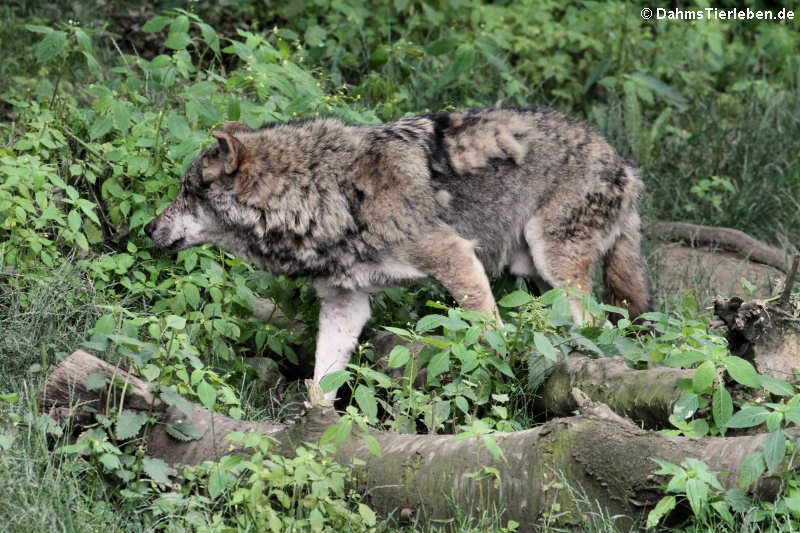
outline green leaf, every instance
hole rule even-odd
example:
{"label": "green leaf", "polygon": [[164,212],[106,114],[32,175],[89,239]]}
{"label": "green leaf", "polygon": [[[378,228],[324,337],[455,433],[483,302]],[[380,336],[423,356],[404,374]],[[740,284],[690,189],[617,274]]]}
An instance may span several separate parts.
{"label": "green leaf", "polygon": [[346,370],[339,370],[326,375],[320,381],[320,386],[325,394],[338,389],[348,381],[350,377],[350,373]]}
{"label": "green leaf", "polygon": [[121,468],[121,464],[118,457],[116,455],[109,453],[102,453],[98,459],[105,468],[109,470],[116,470]]}
{"label": "green leaf", "polygon": [[96,373],[90,373],[87,377],[86,383],[85,385],[87,390],[90,391],[98,389],[105,387],[107,380],[106,378]]}
{"label": "green leaf", "polygon": [[418,333],[429,331],[439,327],[443,322],[447,318],[443,316],[435,314],[431,314],[422,317],[416,324],[415,329]]}
{"label": "green leaf", "polygon": [[178,330],[183,330],[186,325],[186,319],[180,316],[174,315],[168,315],[166,318],[166,326],[173,329]]}
{"label": "green leaf", "polygon": [[474,46],[468,43],[462,43],[456,50],[452,66],[452,75],[455,80],[467,73],[472,67],[475,61],[476,53]]}
{"label": "green leaf", "polygon": [[144,24],[141,28],[143,32],[148,32],[148,33],[161,31],[162,29],[170,23],[171,19],[170,17],[162,16],[158,16],[151,19]]}
{"label": "green leaf", "polygon": [[772,432],[780,429],[782,423],[785,415],[781,412],[776,410],[771,412],[768,416],[766,420],[766,424],[768,432]]}
{"label": "green leaf", "polygon": [[179,140],[185,139],[191,135],[191,129],[187,121],[184,117],[173,112],[172,112],[167,116],[166,123],[168,130],[172,136]]}
{"label": "green leaf", "polygon": [[91,140],[95,140],[107,134],[111,129],[113,125],[111,117],[106,116],[100,116],[93,122],[89,129],[89,135]]}
{"label": "green leaf", "polygon": [[425,47],[425,51],[428,55],[437,56],[445,54],[450,52],[456,48],[458,44],[458,40],[451,37],[443,37],[429,44]]}
{"label": "green leaf", "polygon": [[768,376],[760,375],[762,385],[766,390],[772,394],[779,396],[791,397],[795,394],[795,390],[793,386],[781,379]]}
{"label": "green leaf", "polygon": [[19,400],[19,394],[17,393],[9,393],[7,394],[0,394],[0,401],[2,401],[8,403],[17,403]]}
{"label": "green leaf", "polygon": [[427,383],[428,385],[432,384],[437,376],[450,369],[450,351],[446,350],[435,354],[429,362],[427,368]]}
{"label": "green leaf", "polygon": [[731,396],[724,386],[720,386],[714,393],[712,397],[712,413],[715,424],[720,430],[723,436],[724,436],[727,424],[731,418],[733,411],[733,405]]}
{"label": "green leaf", "polygon": [[118,440],[127,440],[136,436],[144,425],[148,420],[147,414],[124,409],[117,417],[115,435]]}
{"label": "green leaf", "polygon": [[197,389],[198,398],[199,398],[203,406],[207,409],[212,409],[216,402],[217,395],[217,391],[207,382],[204,380],[198,384]]}
{"label": "green leaf", "polygon": [[736,356],[728,356],[723,359],[723,364],[732,378],[739,383],[752,388],[760,388],[762,383],[761,378],[750,362]]}
{"label": "green leaf", "polygon": [[77,233],[80,231],[82,220],[80,215],[77,210],[74,209],[69,212],[68,217],[68,225],[70,229],[73,233]]}
{"label": "green leaf", "polygon": [[375,437],[367,433],[363,434],[363,439],[368,450],[374,455],[379,458],[381,458],[382,454],[379,443]]}
{"label": "green leaf", "polygon": [[65,51],[67,38],[67,34],[62,31],[51,31],[36,45],[35,54],[37,61],[44,63],[49,61]]}
{"label": "green leaf", "polygon": [[696,517],[701,517],[704,509],[708,504],[708,488],[705,483],[697,479],[692,478],[687,480],[686,485],[686,495],[693,512]]}
{"label": "green leaf", "polygon": [[114,126],[119,132],[124,133],[127,131],[130,123],[130,112],[125,102],[120,100],[115,100],[112,104],[111,109],[113,122]]}
{"label": "green leaf", "polygon": [[358,508],[359,514],[364,522],[365,525],[370,527],[376,525],[376,515],[374,511],[369,507],[363,503],[359,503]]}
{"label": "green leaf", "polygon": [[92,333],[99,334],[110,335],[114,333],[117,325],[117,321],[113,314],[105,314],[100,317],[97,321],[93,329],[92,328]]}
{"label": "green leaf", "polygon": [[142,460],[142,468],[145,474],[151,478],[154,482],[165,485],[170,483],[169,476],[177,476],[177,471],[166,464],[162,459],[156,458],[144,457]]}
{"label": "green leaf", "polygon": [[377,422],[377,403],[374,392],[372,389],[364,385],[359,385],[354,392],[354,397],[360,409],[368,418],[371,424]]}
{"label": "green leaf", "polygon": [[498,461],[504,458],[504,454],[495,441],[491,435],[485,434],[480,436],[481,437],[485,446],[495,460]]}
{"label": "green leaf", "polygon": [[192,404],[189,402],[173,388],[168,387],[161,390],[159,395],[160,399],[169,405],[177,408],[183,412],[188,417],[190,417],[192,413]]}
{"label": "green leaf", "polygon": [[410,358],[410,352],[408,348],[402,345],[396,345],[391,351],[389,355],[388,368],[397,368],[403,366],[407,363]]}
{"label": "green leaf", "polygon": [[781,464],[786,454],[786,449],[785,434],[781,429],[771,432],[763,444],[764,454],[764,458],[768,471],[771,473],[775,472]]}
{"label": "green leaf", "polygon": [[647,520],[647,527],[650,528],[655,527],[664,516],[675,508],[677,501],[675,496],[664,496],[657,504],[654,509],[649,512]]}
{"label": "green leaf", "polygon": [[769,414],[768,410],[762,407],[750,406],[751,407],[746,407],[735,413],[727,423],[727,428],[747,428],[756,426],[764,422]]}
{"label": "green leaf", "polygon": [[540,332],[534,332],[533,339],[537,350],[550,361],[557,362],[558,358],[556,350],[546,335]]}
{"label": "green leaf", "polygon": [[526,304],[532,301],[533,297],[527,293],[521,290],[517,290],[508,294],[496,303],[500,306],[505,307],[518,307]]}
{"label": "green leaf", "polygon": [[202,437],[202,433],[190,422],[185,420],[179,420],[165,425],[165,430],[169,435],[178,440],[184,442],[194,440],[198,440]]}
{"label": "green leaf", "polygon": [[184,14],[175,18],[170,24],[170,28],[167,40],[163,43],[165,47],[175,50],[180,50],[185,48],[191,43],[191,39],[188,34],[189,24],[189,19]]}
{"label": "green leaf", "polygon": [[213,499],[215,499],[223,493],[226,487],[225,476],[219,466],[211,472],[207,486],[209,492],[209,496]]}
{"label": "green leaf", "polygon": [[700,365],[695,371],[692,382],[693,384],[693,392],[700,394],[705,393],[712,385],[717,372],[713,362],[709,360],[707,360]]}

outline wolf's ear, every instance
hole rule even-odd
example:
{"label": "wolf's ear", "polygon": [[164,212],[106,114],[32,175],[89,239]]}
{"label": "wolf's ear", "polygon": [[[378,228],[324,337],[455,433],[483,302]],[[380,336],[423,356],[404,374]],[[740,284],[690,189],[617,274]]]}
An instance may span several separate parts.
{"label": "wolf's ear", "polygon": [[239,165],[246,155],[246,148],[239,140],[230,133],[226,131],[216,131],[211,134],[219,141],[219,147],[222,154],[225,157],[224,170],[226,174],[233,174],[238,169]]}
{"label": "wolf's ear", "polygon": [[241,122],[235,121],[229,121],[224,123],[222,130],[227,133],[233,134],[241,132],[245,132],[249,133],[254,131],[256,131]]}

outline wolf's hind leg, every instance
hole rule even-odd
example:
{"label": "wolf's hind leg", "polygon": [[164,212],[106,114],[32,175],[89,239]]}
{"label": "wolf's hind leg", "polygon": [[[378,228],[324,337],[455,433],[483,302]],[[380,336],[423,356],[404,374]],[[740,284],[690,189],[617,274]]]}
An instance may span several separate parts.
{"label": "wolf's hind leg", "polygon": [[478,311],[491,317],[500,318],[491,290],[488,278],[482,265],[474,252],[475,244],[451,231],[440,230],[431,232],[415,241],[412,249],[408,251],[413,265],[433,278],[444,286],[462,308]]}
{"label": "wolf's hind leg", "polygon": [[[357,343],[360,334],[371,313],[368,293],[328,287],[320,285],[316,287],[321,303],[318,332],[315,354],[314,380],[319,383],[323,377],[333,372],[344,369],[350,360],[353,351]],[[335,401],[337,390],[325,394],[326,399]]]}
{"label": "wolf's hind leg", "polygon": [[[571,287],[587,294],[591,294],[590,268],[599,257],[600,253],[595,244],[587,239],[573,240],[568,240],[557,242],[547,238],[542,228],[543,221],[534,216],[526,225],[524,229],[524,236],[530,250],[537,271],[543,280],[555,288],[566,288]],[[574,297],[569,297],[570,307],[576,326],[584,323],[586,319],[583,306],[579,300]]]}

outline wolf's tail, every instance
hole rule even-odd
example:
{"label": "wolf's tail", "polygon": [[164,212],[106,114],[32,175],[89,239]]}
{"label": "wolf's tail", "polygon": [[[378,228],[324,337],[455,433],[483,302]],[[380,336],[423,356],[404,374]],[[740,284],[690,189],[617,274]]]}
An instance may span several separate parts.
{"label": "wolf's tail", "polygon": [[606,253],[604,263],[604,301],[612,305],[628,309],[631,320],[650,309],[650,284],[647,268],[642,255],[641,242],[641,223],[638,215],[634,210],[623,225],[623,229]]}

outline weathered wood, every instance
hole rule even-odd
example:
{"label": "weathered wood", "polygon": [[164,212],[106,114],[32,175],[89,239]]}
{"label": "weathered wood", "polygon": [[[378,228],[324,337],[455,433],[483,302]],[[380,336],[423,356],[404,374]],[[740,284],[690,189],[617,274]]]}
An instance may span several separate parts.
{"label": "weathered wood", "polygon": [[[700,458],[714,471],[730,472],[722,481],[727,486],[735,486],[739,465],[750,452],[759,449],[766,435],[725,438],[678,438],[644,430],[576,390],[570,392],[581,415],[555,419],[531,430],[492,435],[505,458],[493,459],[481,437],[458,441],[447,435],[405,435],[371,430],[381,447],[382,457],[372,456],[358,433],[337,446],[336,459],[346,465],[358,458],[364,465],[356,467],[355,478],[369,495],[369,503],[385,516],[401,509],[431,518],[451,518],[453,501],[464,510],[503,509],[503,518],[519,521],[522,531],[531,531],[541,514],[558,502],[563,510],[577,511],[570,493],[555,482],[557,475],[570,486],[585,491],[590,500],[599,502],[608,512],[636,518],[648,510],[660,497],[657,487],[661,481],[650,475],[655,468],[652,457],[678,463],[687,457]],[[165,407],[141,380],[86,353],[76,351],[53,372],[42,393],[42,406],[52,412],[77,415],[75,424],[90,423],[80,406],[90,406],[101,412],[106,404],[134,409],[155,409],[160,421],[147,434],[147,454],[164,459],[174,465],[195,464],[231,451],[224,437],[231,431],[257,431],[277,438],[287,453],[300,441],[317,441],[325,430],[339,420],[331,406],[324,405],[317,385],[312,386],[310,396],[312,403],[307,415],[294,425],[234,420],[192,405],[190,420],[203,434],[198,441],[178,442],[163,431],[163,425],[186,417],[174,407]],[[86,390],[85,379],[91,373],[114,378],[125,384],[125,398],[109,393],[109,387]],[[778,485],[765,478],[752,489],[760,498],[774,497]],[[563,515],[562,523],[578,523],[577,513]],[[496,468],[496,474],[473,476],[476,472],[490,472],[483,467]]]}
{"label": "weathered wood", "polygon": [[741,231],[730,228],[706,226],[681,222],[674,222],[660,221],[653,224],[653,232],[670,240],[680,240],[696,244],[715,246],[737,253],[747,259],[775,267],[785,273],[789,271],[790,265],[783,251],[762,242]]}

